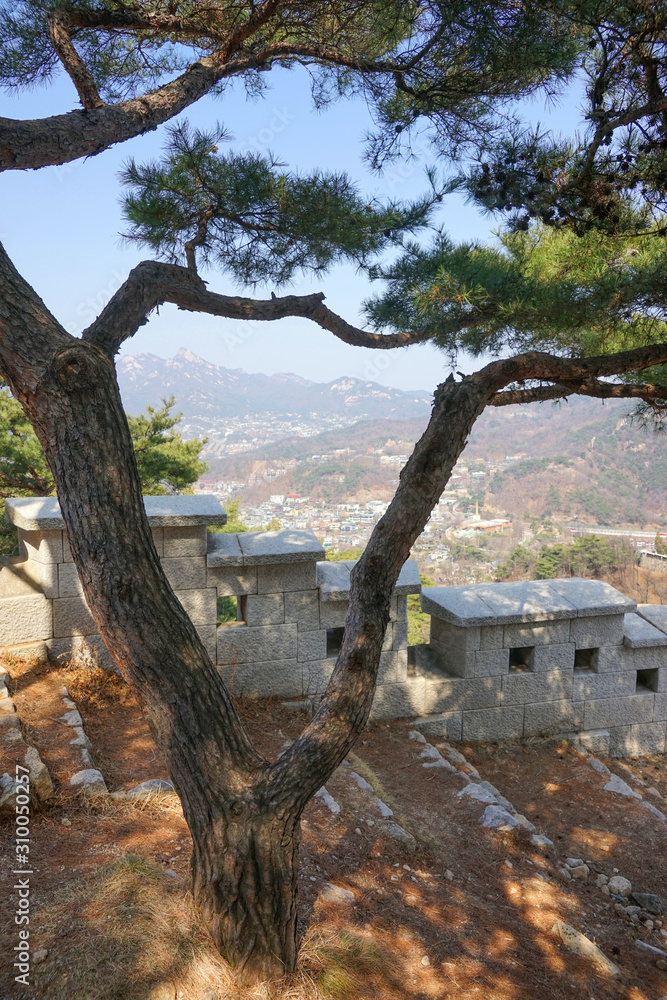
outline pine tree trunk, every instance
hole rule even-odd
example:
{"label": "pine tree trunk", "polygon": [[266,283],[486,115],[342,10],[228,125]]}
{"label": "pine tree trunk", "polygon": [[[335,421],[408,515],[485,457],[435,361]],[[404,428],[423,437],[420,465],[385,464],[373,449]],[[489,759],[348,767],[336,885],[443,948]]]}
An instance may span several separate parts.
{"label": "pine tree trunk", "polygon": [[215,946],[236,972],[237,981],[243,985],[281,977],[295,968],[297,955],[297,874],[300,828],[298,819],[273,805],[260,809],[240,809],[222,822],[219,836],[215,826],[194,840],[193,862],[194,874],[194,895]]}

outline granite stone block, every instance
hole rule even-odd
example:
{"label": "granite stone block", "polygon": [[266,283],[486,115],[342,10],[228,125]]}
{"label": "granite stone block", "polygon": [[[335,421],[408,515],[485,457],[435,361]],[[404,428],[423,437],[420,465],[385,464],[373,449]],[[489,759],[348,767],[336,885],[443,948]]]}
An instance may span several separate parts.
{"label": "granite stone block", "polygon": [[304,695],[321,694],[325,691],[334,669],[336,661],[336,657],[329,657],[302,663],[302,691]]}
{"label": "granite stone block", "polygon": [[395,585],[394,592],[397,596],[405,596],[420,593],[421,589],[421,580],[417,563],[415,559],[408,559],[402,567]]}
{"label": "granite stone block", "polygon": [[511,705],[531,703],[542,703],[550,701],[559,701],[572,698],[573,682],[573,673],[569,671],[556,670],[540,673],[525,672],[509,674],[502,678],[502,705]]}
{"label": "granite stone block", "polygon": [[42,595],[36,593],[30,596],[10,597],[0,600],[0,647],[4,647],[48,639],[53,635],[52,603]]}
{"label": "granite stone block", "polygon": [[422,710],[423,684],[420,679],[414,678],[409,683],[399,684],[382,684],[377,687],[371,711],[371,717],[378,719],[405,718],[420,715]]}
{"label": "granite stone block", "polygon": [[205,556],[207,552],[207,543],[208,533],[205,525],[194,525],[190,527],[163,527],[164,558],[175,558],[199,556]]}
{"label": "granite stone block", "polygon": [[449,645],[465,651],[474,651],[480,649],[481,631],[480,626],[464,627],[457,626],[436,617],[431,617],[430,630],[430,639],[445,645]]}
{"label": "granite stone block", "polygon": [[500,625],[485,626],[480,628],[480,644],[479,648],[482,650],[493,650],[502,649],[504,645],[504,626]]}
{"label": "granite stone block", "polygon": [[302,666],[294,659],[272,659],[268,661],[253,660],[232,665],[218,666],[225,684],[234,696],[251,698],[300,696],[302,692]]}
{"label": "granite stone block", "polygon": [[261,627],[251,627],[246,624],[231,624],[220,626],[217,630],[217,663],[222,665],[254,661],[265,662],[273,660],[297,659],[297,628],[296,624],[272,625]]}
{"label": "granite stone block", "polygon": [[216,588],[218,597],[257,594],[258,590],[257,575],[257,567],[247,567],[241,566],[235,567],[231,565],[212,566],[207,565],[207,586]]}
{"label": "granite stone block", "polygon": [[498,706],[501,699],[501,677],[460,678],[438,678],[424,676],[423,705],[422,714],[472,710]]}
{"label": "granite stone block", "polygon": [[574,674],[573,693],[573,699],[577,701],[582,700],[586,701],[631,695],[635,695],[636,679],[631,671],[624,671],[617,673],[598,673],[591,671],[578,671]]}
{"label": "granite stone block", "polygon": [[217,648],[217,629],[215,624],[195,625],[196,630],[208,655],[214,664],[216,662]]}
{"label": "granite stone block", "polygon": [[[188,495],[171,495],[167,496],[143,496],[146,514],[151,527],[206,525],[221,525],[226,523],[226,514],[216,499],[212,497]],[[57,498],[11,498],[6,501],[6,519],[18,527],[28,531],[64,530],[64,523]]]}
{"label": "granite stone block", "polygon": [[321,602],[347,602],[349,598],[350,580],[350,573],[349,568],[344,561],[321,561],[316,564],[316,582],[320,592]]}
{"label": "granite stone block", "polygon": [[[237,536],[242,550],[245,565],[264,565],[272,563],[303,562],[314,562],[325,559],[325,551],[314,533],[287,528],[274,531],[241,533]],[[294,589],[305,589],[302,587]]]}
{"label": "granite stone block", "polygon": [[570,624],[570,641],[575,643],[577,649],[619,645],[623,642],[624,614],[606,614],[608,615],[587,616],[572,620]]}
{"label": "granite stone block", "polygon": [[557,734],[571,731],[576,726],[575,715],[575,708],[572,701],[568,699],[564,700],[525,704],[524,718],[524,735],[549,734]]}
{"label": "granite stone block", "polygon": [[539,673],[554,670],[573,670],[575,659],[575,643],[565,642],[560,644],[535,646],[532,661],[532,668],[534,672]]}
{"label": "granite stone block", "polygon": [[571,603],[550,588],[551,581],[519,581],[502,584],[486,584],[476,585],[475,589],[478,595],[496,615],[499,624],[518,624],[530,622],[543,622],[572,617],[574,613]]}
{"label": "granite stone block", "polygon": [[570,643],[570,619],[562,619],[544,623],[505,625],[503,629],[503,645],[508,648],[515,647],[540,646]]}
{"label": "granite stone block", "polygon": [[458,740],[462,739],[462,712],[449,712],[419,717],[413,723],[413,728],[430,738],[440,738]]}
{"label": "granite stone block", "polygon": [[457,677],[473,677],[475,670],[475,652],[467,652],[459,648],[432,640],[428,645],[436,656],[441,670]]}
{"label": "granite stone block", "polygon": [[299,630],[297,636],[298,648],[297,659],[301,662],[322,660],[326,658],[327,634],[325,629],[318,629],[311,631],[305,631]]}
{"label": "granite stone block", "polygon": [[653,721],[657,722],[667,720],[667,694],[663,693],[655,694]]}
{"label": "granite stone block", "polygon": [[408,678],[407,669],[408,665],[407,658],[407,650],[391,650],[381,652],[377,683],[382,684],[406,682]]}
{"label": "granite stone block", "polygon": [[348,608],[348,602],[328,601],[325,602],[321,601],[319,609],[320,625],[321,628],[335,628],[344,626]]}
{"label": "granite stone block", "polygon": [[285,614],[285,621],[297,623],[299,630],[312,631],[320,628],[320,616],[318,591],[316,589],[300,591],[289,591],[284,594]]}
{"label": "granite stone block", "polygon": [[53,601],[53,637],[62,638],[75,635],[84,636],[95,634],[97,629],[83,597],[58,598]]}
{"label": "granite stone block", "polygon": [[296,591],[314,590],[317,586],[316,573],[316,563],[312,562],[276,563],[258,565],[258,593],[263,594]]}
{"label": "granite stone block", "polygon": [[202,556],[187,558],[165,558],[161,560],[162,567],[173,590],[177,591],[192,589],[201,589],[207,586],[206,558]]}
{"label": "granite stone block", "polygon": [[421,608],[426,613],[461,627],[497,625],[497,616],[490,608],[475,592],[475,587],[459,587],[423,587],[420,596]]}
{"label": "granite stone block", "polygon": [[667,634],[667,605],[658,605],[642,604],[637,606],[637,613],[643,618],[665,634]]}
{"label": "granite stone block", "polygon": [[548,584],[551,591],[563,597],[576,609],[578,617],[602,616],[608,614],[621,614],[636,611],[636,603],[604,581],[579,578],[549,579]]}
{"label": "granite stone block", "polygon": [[176,591],[175,595],[195,626],[215,626],[217,614],[216,603],[216,593],[214,589],[205,588],[196,590]]}
{"label": "granite stone block", "polygon": [[392,621],[401,621],[407,619],[407,596],[403,595],[394,595],[392,598],[390,608],[390,616]]}
{"label": "granite stone block", "polygon": [[509,670],[509,649],[490,649],[488,650],[477,650],[474,654],[474,676],[494,676],[507,674]]}
{"label": "granite stone block", "polygon": [[406,649],[408,642],[408,621],[396,621],[392,623],[393,625],[393,634],[392,649],[397,650]]}
{"label": "granite stone block", "polygon": [[59,567],[64,564],[39,562],[25,558],[21,563],[17,563],[16,572],[33,582],[46,598],[52,599],[59,596]]}
{"label": "granite stone block", "polygon": [[610,728],[610,743],[609,754],[612,758],[635,757],[652,754],[664,753],[667,727],[667,723],[662,722],[658,723],[635,724],[627,726]]}
{"label": "granite stone block", "polygon": [[383,638],[382,646],[381,648],[383,652],[387,651],[392,649],[393,645],[393,624],[390,620],[387,625]]}
{"label": "granite stone block", "polygon": [[599,754],[608,755],[610,747],[610,735],[609,731],[603,729],[578,732],[573,738],[573,742],[589,752],[593,754]]}
{"label": "granite stone block", "polygon": [[19,530],[21,552],[30,560],[43,563],[63,563],[63,530],[33,531],[27,531]]}
{"label": "granite stone block", "polygon": [[67,532],[63,530],[62,534],[63,554],[63,560],[65,563],[69,563],[73,562],[73,557],[68,539]]}
{"label": "granite stone block", "polygon": [[463,711],[462,718],[462,740],[489,740],[510,739],[520,737],[523,733],[524,710],[522,706],[505,706],[467,711]]}
{"label": "granite stone block", "polygon": [[[637,613],[632,613],[624,615],[624,628],[623,645],[633,649],[645,647],[662,647],[667,646],[667,634],[657,628]],[[667,661],[667,650],[664,655]]]}
{"label": "granite stone block", "polygon": [[58,594],[54,596],[65,597],[73,597],[78,596],[83,597],[83,590],[76,567],[73,562],[69,563],[60,563],[58,566]]}
{"label": "granite stone block", "polygon": [[620,726],[652,722],[653,718],[655,694],[636,694],[631,696],[602,699],[593,699],[585,701],[584,720],[584,729],[607,729]]}
{"label": "granite stone block", "polygon": [[622,651],[622,660],[624,668],[630,671],[643,670],[656,670],[667,667],[667,649],[663,646],[652,648],[630,647],[624,647]]}
{"label": "granite stone block", "polygon": [[226,567],[243,567],[243,554],[239,542],[239,535],[235,533],[217,533],[209,532],[207,536],[207,564],[209,568]]}
{"label": "granite stone block", "polygon": [[592,666],[595,671],[600,673],[605,672],[617,672],[626,668],[625,655],[624,647],[620,645],[612,646],[600,646],[593,655]]}
{"label": "granite stone block", "polygon": [[266,626],[283,624],[285,620],[284,596],[281,592],[277,594],[260,594],[247,596],[244,603],[244,619],[248,626]]}

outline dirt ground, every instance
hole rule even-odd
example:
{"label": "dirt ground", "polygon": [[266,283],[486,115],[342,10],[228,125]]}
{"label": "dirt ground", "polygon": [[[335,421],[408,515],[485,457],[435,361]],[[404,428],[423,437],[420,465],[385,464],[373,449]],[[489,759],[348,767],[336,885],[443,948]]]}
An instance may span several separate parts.
{"label": "dirt ground", "polygon": [[[0,827],[2,852],[0,997],[4,1000],[145,1000],[178,996],[180,1000],[210,1000],[227,997],[325,998],[519,1000],[658,1000],[667,994],[667,973],[656,966],[657,956],[637,949],[636,938],[667,951],[660,929],[634,925],[595,884],[596,873],[625,875],[637,891],[656,893],[667,903],[667,827],[638,802],[603,791],[604,779],[567,742],[541,739],[498,744],[456,744],[457,749],[555,844],[554,850],[541,854],[524,839],[486,831],[479,826],[480,804],[456,797],[463,783],[443,770],[423,768],[420,744],[409,740],[406,722],[371,723],[349,759],[418,842],[414,854],[385,835],[365,796],[349,778],[350,767],[341,767],[326,786],[341,808],[336,816],[317,798],[305,810],[300,864],[299,915],[303,946],[299,972],[289,984],[236,994],[224,966],[204,935],[189,897],[190,838],[175,794],[144,801],[83,800],[70,793],[67,776],[80,767],[61,721],[60,686],[66,685],[82,716],[95,765],[103,772],[110,791],[128,789],[148,778],[168,776],[144,718],[119,677],[56,664],[9,664],[12,692],[27,740],[37,746],[55,781],[56,796],[32,816],[31,945],[48,953],[33,969],[30,988],[14,983],[11,956],[16,939],[12,825]],[[273,700],[240,702],[239,709],[252,739],[265,755],[274,758],[308,721]],[[620,970],[619,977],[604,976],[589,960],[565,951],[550,929],[560,919],[593,939]],[[613,760],[609,767],[644,793],[650,786],[667,796],[667,761],[661,757],[628,762],[634,777]],[[567,857],[582,858],[592,870],[586,880],[565,881],[558,871]],[[321,897],[325,882],[351,890],[355,902],[331,903]],[[15,770],[12,750],[2,752],[0,772]],[[167,982],[172,992],[151,992]],[[658,797],[645,797],[663,809]]]}

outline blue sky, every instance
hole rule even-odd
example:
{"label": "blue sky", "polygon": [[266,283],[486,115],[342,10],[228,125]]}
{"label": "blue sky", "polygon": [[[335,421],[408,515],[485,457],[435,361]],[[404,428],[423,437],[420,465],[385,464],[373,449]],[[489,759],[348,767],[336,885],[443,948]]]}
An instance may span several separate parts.
{"label": "blue sky", "polygon": [[[0,238],[17,267],[68,331],[76,335],[94,318],[131,269],[148,252],[122,245],[118,171],[130,155],[140,161],[159,155],[165,132],[161,129],[108,150],[90,160],[28,172],[5,171],[0,177]],[[123,353],[149,352],[167,358],[184,346],[214,364],[269,374],[288,371],[316,381],[328,381],[347,374],[403,389],[432,389],[449,371],[445,356],[428,345],[382,353],[347,346],[307,321],[288,319],[273,324],[243,323],[186,313],[167,305],[124,347]],[[319,113],[313,110],[306,71],[271,71],[271,86],[263,100],[248,102],[242,86],[236,83],[221,99],[205,98],[187,112],[190,122],[205,128],[219,120],[235,137],[234,147],[274,153],[290,166],[305,170],[316,168],[347,171],[363,190],[380,196],[410,199],[425,190],[424,163],[394,164],[383,175],[373,174],[362,164],[363,136],[373,123],[363,100],[342,101]],[[359,306],[374,287],[350,266],[341,266],[322,279],[300,278],[289,290],[299,295],[319,289],[326,294],[328,305],[352,323],[360,320]],[[62,75],[52,86],[19,95],[2,95],[3,116],[36,119],[78,107],[70,80]],[[490,239],[499,222],[483,216],[457,196],[451,196],[442,204],[438,220],[455,239]],[[570,132],[577,117],[576,98],[572,95],[546,110],[539,101],[525,107],[529,117]],[[206,274],[211,290],[238,293],[239,288],[223,275]],[[475,362],[460,358],[458,367],[469,370]]]}

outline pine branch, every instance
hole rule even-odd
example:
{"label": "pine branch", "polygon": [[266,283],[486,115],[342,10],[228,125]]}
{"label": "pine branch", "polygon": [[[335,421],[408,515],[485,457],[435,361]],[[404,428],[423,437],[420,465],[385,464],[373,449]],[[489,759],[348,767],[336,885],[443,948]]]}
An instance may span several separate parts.
{"label": "pine branch", "polygon": [[498,393],[489,401],[489,405],[502,406],[562,399],[572,395],[585,395],[598,398],[617,398],[640,399],[651,404],[656,404],[662,408],[658,401],[667,400],[667,387],[651,384],[642,384],[632,385],[601,382],[595,379],[589,379],[570,382],[560,381],[557,384],[526,389],[505,390]]}
{"label": "pine branch", "polygon": [[76,89],[83,107],[88,110],[101,107],[105,104],[101,99],[94,81],[85,64],[78,54],[73,44],[68,29],[71,25],[72,19],[69,12],[60,10],[50,13],[47,17],[49,36],[56,52],[63,66],[70,77]]}
{"label": "pine branch", "polygon": [[146,261],[134,268],[126,281],[110,300],[100,315],[83,333],[82,339],[97,346],[110,356],[114,355],[125,340],[134,335],[155,308],[164,303],[172,303],[185,310],[234,319],[269,321],[289,317],[308,318],[349,345],[381,349],[389,349],[422,342],[429,338],[429,333],[418,331],[384,335],[365,331],[353,326],[323,305],[323,292],[304,296],[287,295],[266,300],[224,295],[207,291],[204,283],[193,270],[175,265]]}

